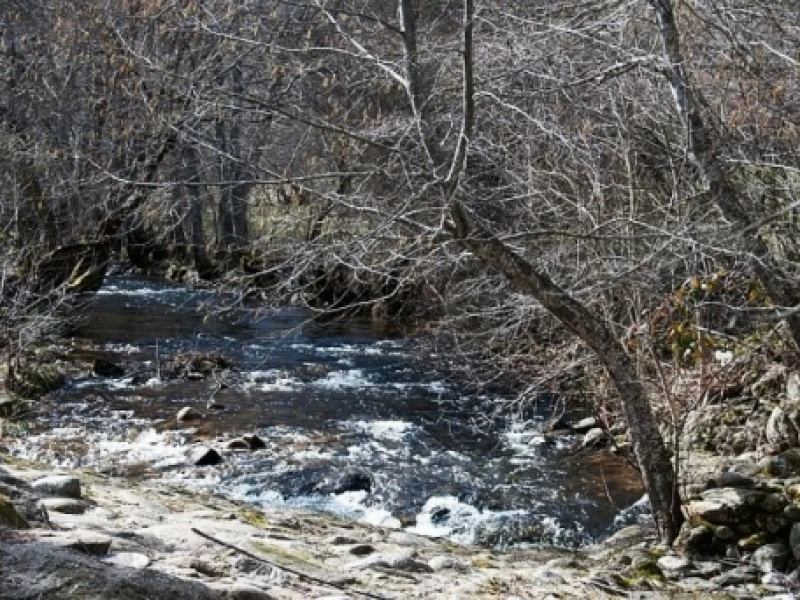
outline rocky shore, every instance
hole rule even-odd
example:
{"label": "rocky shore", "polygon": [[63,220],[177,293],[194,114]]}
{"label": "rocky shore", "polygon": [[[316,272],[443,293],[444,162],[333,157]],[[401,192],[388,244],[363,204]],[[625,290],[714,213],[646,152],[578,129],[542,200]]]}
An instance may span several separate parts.
{"label": "rocky shore", "polygon": [[798,572],[785,573],[798,543],[795,525],[789,541],[747,546],[739,542],[740,554],[718,558],[703,556],[718,540],[727,544],[731,519],[751,515],[757,524],[762,517],[787,525],[794,513],[793,485],[780,491],[730,472],[717,480],[723,487],[708,488],[686,506],[699,520],[686,530],[690,534],[671,550],[659,545],[648,525],[630,526],[598,546],[578,549],[520,549],[504,552],[457,545],[404,532],[341,521],[331,516],[270,508],[266,510],[149,481],[105,477],[85,472],[56,474],[5,456],[0,461],[0,586],[4,598],[159,598],[317,599],[376,598],[460,598],[549,599],[627,597],[634,591],[651,598],[762,598],[789,600],[797,588]]}

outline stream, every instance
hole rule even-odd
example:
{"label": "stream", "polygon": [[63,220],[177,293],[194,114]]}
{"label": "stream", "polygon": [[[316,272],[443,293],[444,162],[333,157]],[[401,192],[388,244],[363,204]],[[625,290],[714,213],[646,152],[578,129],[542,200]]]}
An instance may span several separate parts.
{"label": "stream", "polygon": [[[479,404],[468,386],[453,376],[449,365],[459,357],[421,352],[417,341],[379,331],[369,319],[315,322],[307,311],[291,308],[267,312],[245,309],[223,313],[208,310],[221,301],[214,295],[158,281],[112,276],[92,301],[86,319],[67,342],[72,357],[103,358],[125,368],[120,376],[100,377],[87,370],[71,377],[66,386],[41,402],[33,431],[17,439],[12,449],[15,455],[47,462],[57,467],[86,467],[117,476],[157,477],[170,483],[246,501],[259,506],[279,505],[330,512],[347,518],[470,544],[503,547],[525,544],[577,545],[597,540],[634,517],[642,492],[630,467],[608,453],[572,452],[573,437],[549,443],[539,430],[551,409],[544,400],[539,411],[523,419],[487,420],[470,408]],[[197,467],[186,463],[187,447],[199,441],[222,450],[225,441],[242,434],[257,434],[267,447],[253,452],[222,451],[224,461],[218,466]],[[174,356],[189,352],[224,356],[231,365],[207,377],[169,377],[169,365]],[[176,413],[188,405],[206,415],[202,420],[177,424]],[[482,403],[508,400],[500,395],[476,399]]]}

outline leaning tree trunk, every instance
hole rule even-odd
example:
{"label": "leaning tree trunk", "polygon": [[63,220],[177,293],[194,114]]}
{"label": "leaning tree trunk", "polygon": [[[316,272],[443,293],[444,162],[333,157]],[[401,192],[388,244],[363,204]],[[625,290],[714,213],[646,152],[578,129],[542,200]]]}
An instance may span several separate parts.
{"label": "leaning tree trunk", "polygon": [[680,508],[680,497],[674,469],[669,453],[655,420],[647,393],[638,376],[635,366],[620,343],[606,325],[548,277],[497,238],[470,220],[463,206],[458,201],[451,204],[451,212],[454,222],[452,232],[461,245],[470,251],[482,261],[504,275],[519,289],[531,295],[566,327],[592,349],[608,373],[619,394],[631,438],[634,453],[649,497],[656,523],[663,539],[670,543],[677,537],[683,518]]}
{"label": "leaning tree trunk", "polygon": [[[740,195],[732,179],[730,171],[720,157],[721,138],[707,123],[702,114],[701,103],[698,99],[700,92],[692,88],[687,70],[671,0],[649,0],[650,5],[654,8],[668,66],[664,72],[672,90],[678,112],[686,133],[689,158],[707,186],[712,200],[718,207],[723,216],[741,233],[742,250],[751,257],[751,266],[773,303],[785,309],[792,309],[800,306],[800,288],[781,269],[764,240],[758,233],[755,218],[743,207]],[[793,341],[800,350],[800,313],[792,310],[786,318]]]}

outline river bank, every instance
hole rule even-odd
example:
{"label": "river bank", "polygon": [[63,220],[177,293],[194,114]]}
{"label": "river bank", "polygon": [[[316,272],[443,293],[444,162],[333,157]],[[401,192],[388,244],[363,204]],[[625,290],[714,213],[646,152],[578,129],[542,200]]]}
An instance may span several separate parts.
{"label": "river bank", "polygon": [[[14,495],[18,506],[28,506],[31,528],[0,528],[0,586],[3,598],[96,599],[119,598],[196,599],[215,598],[343,600],[347,598],[514,599],[623,597],[636,590],[652,592],[651,598],[671,598],[698,590],[664,578],[657,561],[664,553],[646,527],[629,527],[601,545],[570,551],[554,548],[522,549],[506,552],[463,546],[395,530],[344,521],[329,515],[273,508],[255,511],[252,506],[149,481],[108,477],[72,470],[60,481],[76,479],[81,487],[77,495],[74,485],[58,489],[35,483],[53,472],[0,454],[0,486],[5,495]],[[756,597],[751,591],[729,587],[719,592],[703,591],[701,598]],[[49,506],[45,517],[39,507]]]}

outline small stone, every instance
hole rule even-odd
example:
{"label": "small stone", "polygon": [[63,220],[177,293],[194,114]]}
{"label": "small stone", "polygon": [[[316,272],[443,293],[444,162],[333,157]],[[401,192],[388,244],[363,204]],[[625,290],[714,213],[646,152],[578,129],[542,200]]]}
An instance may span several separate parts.
{"label": "small stone", "polygon": [[40,502],[43,507],[49,512],[65,514],[71,514],[76,515],[85,513],[86,509],[86,505],[81,501],[70,498],[43,498]]}
{"label": "small stone", "polygon": [[746,551],[753,551],[769,542],[769,536],[764,532],[760,532],[739,540],[737,544],[740,549]]}
{"label": "small stone", "polygon": [[136,569],[144,569],[150,564],[150,560],[146,555],[135,552],[119,552],[103,559],[103,562],[113,565],[117,567]]}
{"label": "small stone", "polygon": [[190,463],[196,466],[214,466],[220,464],[223,460],[222,456],[214,449],[203,446],[199,446],[192,449],[188,452],[188,459]]}
{"label": "small stone", "polygon": [[267,445],[259,436],[254,434],[250,435],[242,435],[243,439],[246,440],[249,445],[251,450],[255,450],[266,449]]}
{"label": "small stone", "polygon": [[200,559],[194,559],[190,561],[189,566],[197,572],[210,577],[221,577],[227,575],[227,568],[219,565],[214,564],[209,561]]}
{"label": "small stone", "polygon": [[324,544],[335,545],[347,545],[356,544],[360,541],[355,538],[349,536],[339,535],[336,535],[325,538],[323,541]]}
{"label": "small stone", "polygon": [[767,572],[761,579],[761,584],[769,588],[773,588],[769,591],[781,591],[786,589],[789,587],[790,583],[788,576],[782,573],[774,572]]}
{"label": "small stone", "polygon": [[787,376],[786,393],[786,400],[787,406],[790,406],[800,404],[800,372],[792,372]]}
{"label": "small stone", "polygon": [[692,562],[685,558],[667,555],[658,559],[657,564],[658,566],[667,578],[678,578],[688,573],[692,567]]}
{"label": "small stone", "polygon": [[203,414],[195,408],[191,407],[182,407],[178,412],[176,418],[178,422],[184,422],[193,420],[197,420],[203,418]]}
{"label": "small stone", "polygon": [[443,555],[432,557],[428,562],[428,566],[435,571],[441,571],[450,570],[465,573],[470,570],[468,565],[461,561],[451,556]]}
{"label": "small stone", "polygon": [[714,536],[714,532],[710,526],[704,524],[693,527],[688,520],[682,526],[678,537],[675,541],[675,547],[688,554],[697,555],[704,555],[710,553],[715,542]]}
{"label": "small stone", "polygon": [[365,556],[371,554],[375,552],[375,548],[368,544],[359,544],[354,546],[349,549],[349,553],[355,556]]}
{"label": "small stone", "polygon": [[575,423],[569,427],[576,433],[586,433],[592,429],[597,428],[597,419],[593,416],[582,419]]}
{"label": "small stone", "polygon": [[708,578],[716,576],[722,573],[722,566],[719,562],[713,561],[695,561],[694,566],[697,572],[704,578]]}
{"label": "small stone", "polygon": [[535,581],[540,584],[545,585],[563,586],[567,582],[562,575],[544,568],[542,569],[537,569],[534,575]]}
{"label": "small stone", "polygon": [[751,564],[756,567],[763,573],[771,573],[785,570],[790,558],[790,550],[784,543],[774,543],[762,546],[755,551],[751,559]]}
{"label": "small stone", "polygon": [[81,499],[81,487],[79,479],[70,476],[62,475],[55,475],[42,478],[33,482],[32,486],[35,490],[44,495],[74,498]]}
{"label": "small stone", "polygon": [[600,448],[605,446],[610,442],[606,433],[602,428],[593,428],[586,433],[581,444],[581,448]]}
{"label": "small stone", "polygon": [[126,374],[123,368],[108,360],[100,358],[95,358],[93,362],[92,369],[94,374],[101,377],[114,378],[122,377]]}
{"label": "small stone", "polygon": [[251,450],[251,446],[245,439],[241,438],[237,438],[229,441],[226,443],[226,447],[228,450],[239,451],[247,451]]}
{"label": "small stone", "polygon": [[0,419],[7,418],[13,414],[16,409],[16,402],[12,398],[5,396],[0,396]]}

